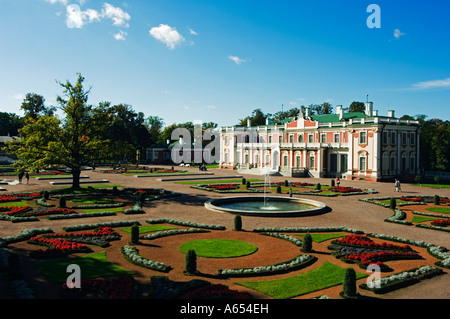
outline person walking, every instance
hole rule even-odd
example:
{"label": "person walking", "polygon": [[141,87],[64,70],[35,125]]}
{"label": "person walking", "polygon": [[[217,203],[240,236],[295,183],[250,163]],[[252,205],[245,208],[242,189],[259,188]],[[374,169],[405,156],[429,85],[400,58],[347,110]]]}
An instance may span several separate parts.
{"label": "person walking", "polygon": [[336,184],[339,188],[340,184],[340,180],[338,176],[336,179]]}
{"label": "person walking", "polygon": [[24,175],[23,171],[20,171],[19,175],[18,176],[19,180],[19,184],[22,184],[22,180]]}
{"label": "person walking", "polygon": [[289,197],[292,197],[292,190],[290,187],[289,192]]}
{"label": "person walking", "polygon": [[399,192],[400,188],[400,183],[398,179],[395,179],[395,183],[394,184],[395,188],[395,192]]}
{"label": "person walking", "polygon": [[26,184],[29,184],[29,179],[30,177],[28,172],[26,172],[25,176],[26,180]]}

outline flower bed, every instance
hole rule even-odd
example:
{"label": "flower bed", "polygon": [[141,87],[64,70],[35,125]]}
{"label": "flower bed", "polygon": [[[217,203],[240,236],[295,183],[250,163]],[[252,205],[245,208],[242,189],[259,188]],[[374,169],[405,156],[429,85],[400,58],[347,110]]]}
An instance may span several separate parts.
{"label": "flower bed", "polygon": [[121,250],[122,254],[126,260],[130,262],[139,266],[153,270],[164,272],[169,272],[172,268],[169,266],[164,264],[164,263],[153,261],[143,257],[139,254],[137,249],[134,247],[126,245],[126,246],[122,247]]}
{"label": "flower bed", "polygon": [[449,225],[450,225],[450,219],[443,219],[439,220],[435,220],[430,223],[434,225],[436,226],[445,227]]}
{"label": "flower bed", "polygon": [[19,197],[15,197],[6,195],[4,196],[0,196],[0,201],[1,203],[8,202],[12,202],[19,201],[20,199]]}
{"label": "flower bed", "polygon": [[30,257],[35,258],[48,258],[59,257],[67,255],[73,253],[86,253],[92,251],[89,247],[84,244],[70,241],[63,239],[51,239],[43,237],[33,237],[28,240],[28,243],[32,244],[41,245],[48,247],[48,250],[41,250],[41,249],[30,252]]}
{"label": "flower bed", "polygon": [[214,190],[225,191],[234,190],[239,189],[239,184],[211,184],[204,186],[206,187]]}
{"label": "flower bed", "polygon": [[129,276],[124,276],[112,280],[92,279],[82,279],[80,283],[81,289],[76,288],[76,289],[67,286],[67,282],[63,284],[63,292],[69,297],[73,296],[79,298],[80,293],[84,295],[88,292],[94,292],[103,295],[109,299],[128,299],[132,297],[134,290],[134,279]]}
{"label": "flower bed", "polygon": [[147,220],[146,222],[150,224],[158,224],[167,223],[182,226],[211,229],[218,230],[226,230],[225,226],[218,225],[212,224],[203,224],[186,221],[183,221],[166,218],[163,218],[159,219]]}
{"label": "flower bed", "polygon": [[405,201],[419,202],[423,202],[424,200],[421,196],[413,197],[408,197],[402,196],[401,195],[400,200]]}
{"label": "flower bed", "polygon": [[379,249],[400,250],[406,250],[410,251],[413,249],[408,245],[397,245],[385,242],[381,243],[376,243],[366,236],[360,235],[355,235],[347,235],[343,237],[345,238],[332,240],[332,244],[345,245],[356,247],[366,248],[373,249]]}
{"label": "flower bed", "polygon": [[363,192],[362,190],[357,188],[347,187],[337,186],[339,187],[333,187],[329,190],[331,191],[341,193],[346,193],[359,192]]}
{"label": "flower bed", "polygon": [[346,261],[350,261],[350,262],[354,261],[358,263],[363,269],[370,265],[375,265],[380,266],[381,269],[388,270],[389,268],[382,261],[394,260],[409,259],[419,259],[421,258],[419,254],[414,252],[405,252],[383,251],[378,252],[358,253],[346,255],[340,259]]}
{"label": "flower bed", "polygon": [[[73,214],[78,213],[74,210],[65,208],[55,208],[57,209],[41,210],[33,211],[28,213],[27,210],[25,210],[14,212],[6,213],[12,216],[19,217],[41,216],[52,215],[58,215]],[[28,208],[29,210],[29,207],[25,207],[23,208]]]}

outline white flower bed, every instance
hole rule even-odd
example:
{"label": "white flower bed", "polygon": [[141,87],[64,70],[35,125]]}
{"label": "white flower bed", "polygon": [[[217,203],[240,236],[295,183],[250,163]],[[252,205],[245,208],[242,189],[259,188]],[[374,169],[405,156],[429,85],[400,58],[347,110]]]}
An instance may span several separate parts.
{"label": "white flower bed", "polygon": [[212,224],[203,224],[186,221],[182,221],[166,218],[163,218],[159,219],[147,220],[146,222],[150,224],[158,224],[167,223],[182,226],[211,229],[220,230],[224,230],[225,228],[224,226]]}
{"label": "white flower bed", "polygon": [[12,236],[0,238],[0,247],[3,247],[11,243],[27,240],[39,234],[50,233],[54,232],[49,228],[39,228],[37,229],[27,229],[23,231],[19,234],[15,236]]}
{"label": "white flower bed", "polygon": [[350,228],[345,226],[337,226],[335,227],[290,227],[274,228],[266,227],[258,228],[254,229],[254,232],[309,232],[338,232],[340,231],[354,233],[358,234],[362,234],[363,232],[359,230]]}
{"label": "white flower bed", "polygon": [[275,232],[269,232],[267,233],[261,233],[261,235],[264,235],[273,237],[278,238],[289,241],[295,245],[297,246],[301,246],[303,241],[298,238],[288,235]]}
{"label": "white flower bed", "polygon": [[139,238],[151,240],[158,238],[170,236],[175,235],[191,233],[197,233],[208,232],[208,231],[196,228],[191,228],[187,229],[176,229],[164,231],[161,231],[147,235],[144,235]]}
{"label": "white flower bed", "polygon": [[219,269],[218,274],[221,276],[252,276],[269,275],[279,273],[286,272],[297,269],[305,265],[309,264],[309,262],[317,258],[311,255],[300,255],[295,258],[291,260],[274,265],[262,266],[250,268],[223,269]]}
{"label": "white flower bed", "polygon": [[121,249],[122,253],[126,259],[132,263],[142,267],[154,270],[163,272],[167,272],[171,270],[171,267],[166,265],[163,263],[150,260],[141,256],[136,248],[126,245]]}

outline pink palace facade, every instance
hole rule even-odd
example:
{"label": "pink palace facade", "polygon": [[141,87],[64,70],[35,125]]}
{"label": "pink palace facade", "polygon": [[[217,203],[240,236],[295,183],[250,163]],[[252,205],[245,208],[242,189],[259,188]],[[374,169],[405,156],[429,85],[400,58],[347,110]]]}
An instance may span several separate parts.
{"label": "pink palace facade", "polygon": [[309,115],[309,111],[294,118],[287,119],[280,123],[273,123],[267,118],[266,125],[252,126],[249,121],[246,126],[236,126],[222,127],[220,137],[220,169],[232,169],[251,174],[262,174],[267,170],[284,176],[297,177],[309,176],[322,178],[329,177],[338,177],[350,180],[367,180],[372,181],[391,180],[396,177],[408,178],[418,174],[419,160],[419,121],[396,119],[394,111],[388,111],[388,116],[381,116],[373,108],[373,102],[367,102],[365,112],[344,112],[341,106],[336,106],[336,114]]}

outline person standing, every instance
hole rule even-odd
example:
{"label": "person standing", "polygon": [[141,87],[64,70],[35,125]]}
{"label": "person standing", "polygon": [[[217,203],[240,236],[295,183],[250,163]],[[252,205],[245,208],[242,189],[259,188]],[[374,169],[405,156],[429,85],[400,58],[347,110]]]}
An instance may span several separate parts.
{"label": "person standing", "polygon": [[25,176],[26,180],[26,184],[29,184],[29,179],[30,177],[28,172],[26,172]]}
{"label": "person standing", "polygon": [[292,197],[292,190],[290,187],[289,192],[289,197]]}
{"label": "person standing", "polygon": [[24,175],[23,171],[20,171],[18,176],[19,180],[19,184],[22,184],[22,180]]}
{"label": "person standing", "polygon": [[340,180],[338,176],[336,179],[336,184],[338,188],[340,185]]}
{"label": "person standing", "polygon": [[398,179],[395,179],[395,183],[394,184],[395,188],[395,192],[399,192],[400,187],[400,183]]}

